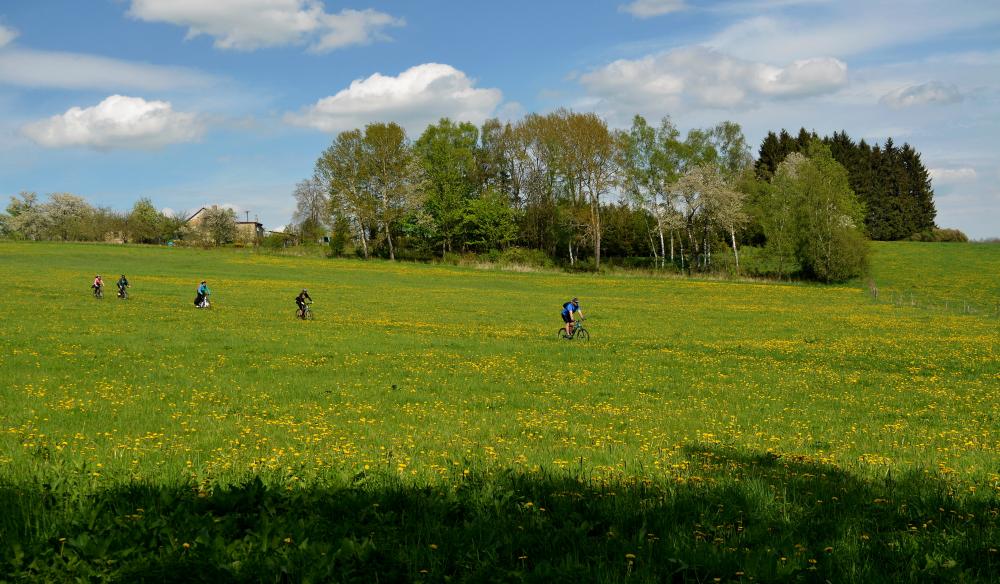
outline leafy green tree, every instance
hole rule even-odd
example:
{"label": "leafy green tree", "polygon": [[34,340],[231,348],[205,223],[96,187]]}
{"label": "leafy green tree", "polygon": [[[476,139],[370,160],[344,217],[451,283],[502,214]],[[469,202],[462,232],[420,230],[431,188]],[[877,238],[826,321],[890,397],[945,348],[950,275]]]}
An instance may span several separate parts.
{"label": "leafy green tree", "polygon": [[785,276],[798,270],[797,245],[799,237],[798,227],[796,223],[795,207],[799,202],[798,169],[807,162],[802,154],[792,153],[776,166],[772,181],[763,190],[758,209],[760,214],[759,218],[766,240],[765,252],[776,261],[778,275]]}
{"label": "leafy green tree", "polygon": [[547,115],[530,114],[518,122],[515,130],[516,142],[525,149],[523,153],[525,166],[523,194],[523,212],[521,224],[521,235],[527,245],[543,250],[554,258],[561,243],[560,228],[562,210],[559,204],[560,195],[565,191],[561,179],[565,174],[561,169],[564,144],[560,118],[558,113]]}
{"label": "leafy green tree", "polygon": [[759,178],[754,169],[748,168],[731,184],[734,189],[745,194],[744,209],[747,216],[747,221],[741,233],[740,240],[743,244],[758,247],[764,247],[766,240],[761,222],[763,214],[763,202],[771,187],[770,182]]}
{"label": "leafy green tree", "polygon": [[562,152],[562,177],[572,201],[588,207],[587,236],[593,245],[595,268],[600,269],[602,228],[601,217],[601,201],[612,191],[617,179],[616,172],[617,146],[621,143],[608,128],[605,121],[593,113],[562,112],[565,147]]}
{"label": "leafy green tree", "polygon": [[685,173],[696,168],[707,168],[712,167],[719,168],[719,153],[715,146],[716,138],[712,130],[691,129],[679,147],[679,164],[681,173]]}
{"label": "leafy green tree", "polygon": [[331,255],[335,257],[343,255],[347,244],[350,240],[351,234],[351,228],[349,219],[343,214],[339,213],[334,216],[332,223],[332,231],[329,244]]}
{"label": "leafy green tree", "polygon": [[168,241],[181,238],[187,219],[191,214],[184,210],[174,211],[171,215],[161,214],[161,241]]}
{"label": "leafy green tree", "polygon": [[477,188],[477,159],[478,129],[470,123],[455,123],[445,117],[436,124],[428,127],[414,145],[414,150],[420,158],[426,178],[426,195],[423,206],[437,224],[436,233],[440,238],[442,256],[448,251],[452,251],[453,244],[463,229],[465,211]]}
{"label": "leafy green tree", "polygon": [[794,246],[795,256],[805,276],[826,282],[843,281],[861,274],[867,264],[868,249],[863,231],[864,208],[850,188],[847,172],[832,156],[830,148],[817,140],[808,149],[809,157],[791,156],[778,167],[774,180],[776,193],[784,206],[774,212],[784,213],[780,220],[768,225],[792,223],[787,233],[778,234],[768,233],[769,243],[772,236],[785,248]]}
{"label": "leafy green tree", "polygon": [[425,183],[423,168],[407,139],[405,132],[402,127],[394,123],[377,123],[366,126],[361,145],[362,172],[364,177],[364,186],[376,201],[376,217],[379,224],[379,234],[387,245],[390,259],[395,259],[395,247],[393,241],[393,231],[400,225],[401,219],[420,205]]}
{"label": "leafy green tree", "polygon": [[517,238],[517,220],[515,210],[511,208],[507,199],[504,195],[493,190],[489,189],[481,196],[469,202],[465,210],[463,224],[467,245],[477,251],[482,252],[507,249]]}
{"label": "leafy green tree", "polygon": [[165,218],[155,207],[149,198],[141,198],[134,205],[127,218],[127,236],[131,241],[141,243],[158,243],[162,240],[164,228]]}
{"label": "leafy green tree", "polygon": [[369,188],[368,167],[365,158],[364,136],[360,130],[352,130],[340,133],[329,148],[327,148],[316,162],[315,173],[325,184],[329,196],[330,214],[347,218],[353,227],[364,257],[370,257],[372,235],[378,224],[378,203],[375,193]]}
{"label": "leafy green tree", "polygon": [[727,182],[731,184],[739,178],[749,168],[753,165],[753,159],[750,147],[743,134],[741,126],[737,123],[730,121],[726,121],[717,125],[711,130],[710,139],[713,147],[717,153],[717,164],[722,175]]}
{"label": "leafy green tree", "polygon": [[864,208],[850,188],[846,170],[834,160],[828,147],[815,141],[810,148],[808,163],[800,170],[801,202],[797,209],[799,229],[799,250],[800,262],[806,274],[825,282],[842,281],[860,275],[867,265],[868,251],[863,230]]}
{"label": "leafy green tree", "polygon": [[481,188],[493,188],[507,196],[514,209],[523,210],[526,204],[526,189],[533,166],[531,158],[530,137],[523,120],[513,125],[509,122],[503,123],[496,119],[490,119],[483,123],[480,133],[480,146],[477,150],[477,168],[479,172],[478,182]]}
{"label": "leafy green tree", "polygon": [[669,118],[664,118],[658,128],[651,127],[642,116],[636,115],[629,133],[621,133],[618,157],[620,186],[623,192],[635,205],[647,210],[656,223],[653,231],[655,238],[651,245],[657,264],[663,268],[667,257],[666,232],[670,233],[670,261],[674,262],[674,230],[678,213],[675,206],[673,185],[679,177],[682,150],[678,132]]}
{"label": "leafy green tree", "polygon": [[[634,205],[625,200],[621,200],[616,203],[610,203],[603,205],[602,213],[604,229],[604,234],[602,245],[608,257],[631,258],[648,255],[648,249],[656,249],[654,221],[650,212],[641,206]],[[654,256],[654,265],[660,265],[658,257]]]}

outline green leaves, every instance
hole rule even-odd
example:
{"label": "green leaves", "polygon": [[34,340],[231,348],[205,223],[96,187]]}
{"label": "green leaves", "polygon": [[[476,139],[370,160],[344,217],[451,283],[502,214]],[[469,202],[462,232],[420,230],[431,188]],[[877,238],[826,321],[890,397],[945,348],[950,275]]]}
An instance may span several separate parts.
{"label": "green leaves", "polygon": [[787,273],[799,267],[804,276],[826,282],[841,282],[860,275],[867,265],[869,251],[863,231],[863,207],[850,187],[846,170],[834,160],[829,148],[817,140],[808,148],[809,158],[797,153],[790,154],[778,167],[771,184],[762,201],[762,222],[770,253],[779,259],[779,268]]}

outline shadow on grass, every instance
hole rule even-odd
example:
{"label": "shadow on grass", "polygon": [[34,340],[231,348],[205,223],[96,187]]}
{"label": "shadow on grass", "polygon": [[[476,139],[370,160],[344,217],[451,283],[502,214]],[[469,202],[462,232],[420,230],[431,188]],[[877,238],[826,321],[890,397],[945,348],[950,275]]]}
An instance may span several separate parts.
{"label": "shadow on grass", "polygon": [[409,487],[390,475],[358,475],[333,486],[306,488],[268,485],[258,480],[201,494],[194,488],[166,488],[138,485],[80,495],[68,487],[9,485],[0,486],[0,505],[6,514],[0,521],[0,576],[11,581],[226,582],[400,582],[404,581],[687,582],[740,581],[871,582],[1000,581],[1000,501],[995,490],[956,494],[948,482],[926,474],[866,479],[808,460],[707,449],[691,449],[685,480],[662,482],[638,480],[598,481],[560,473],[483,470],[431,487]]}

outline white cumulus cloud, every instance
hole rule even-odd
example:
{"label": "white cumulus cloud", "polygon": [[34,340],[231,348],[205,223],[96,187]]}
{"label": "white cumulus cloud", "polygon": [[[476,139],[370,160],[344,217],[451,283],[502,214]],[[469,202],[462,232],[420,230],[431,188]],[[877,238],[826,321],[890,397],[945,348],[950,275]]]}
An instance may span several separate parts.
{"label": "white cumulus cloud", "polygon": [[797,60],[783,67],[740,59],[705,47],[687,47],[632,60],[619,60],[581,76],[580,80],[590,96],[612,108],[633,111],[661,110],[685,106],[696,108],[736,108],[749,106],[763,99],[786,99],[831,93],[847,84],[847,67],[845,63],[830,57]]}
{"label": "white cumulus cloud", "polygon": [[957,103],[963,100],[962,94],[955,85],[934,81],[927,83],[898,88],[882,96],[881,102],[893,108],[904,108],[913,106],[937,104],[942,105]]}
{"label": "white cumulus cloud", "polygon": [[4,47],[10,43],[18,36],[18,32],[15,30],[0,24],[0,48]]}
{"label": "white cumulus cloud", "polygon": [[961,183],[968,183],[976,180],[978,175],[975,169],[970,167],[963,167],[959,168],[933,168],[928,171],[932,179],[936,183],[952,184]]}
{"label": "white cumulus cloud", "polygon": [[314,128],[327,132],[334,132],[361,127],[373,121],[395,121],[411,132],[420,131],[427,125],[443,117],[479,123],[492,115],[503,97],[499,89],[475,88],[475,83],[463,72],[445,64],[429,63],[412,67],[396,76],[388,76],[376,73],[367,78],[353,81],[349,87],[321,100],[297,113],[288,113],[284,121],[294,125]]}
{"label": "white cumulus cloud", "polygon": [[69,147],[88,147],[101,150],[132,148],[139,149],[154,149],[175,143],[195,141],[204,134],[204,125],[194,113],[175,112],[169,102],[159,101],[147,101],[141,98],[118,95],[112,95],[95,106],[87,108],[73,107],[63,114],[28,124],[22,128],[22,133],[41,146],[52,148]]}
{"label": "white cumulus cloud", "polygon": [[686,5],[684,0],[636,0],[624,5],[619,6],[620,11],[629,13],[638,18],[650,18],[667,14],[685,9]]}
{"label": "white cumulus cloud", "polygon": [[312,51],[323,52],[351,45],[360,45],[387,38],[384,31],[387,27],[405,25],[403,20],[373,9],[360,10],[344,9],[337,13],[327,13],[323,2],[318,0],[132,0],[129,13],[132,17],[149,22],[164,22],[188,28],[188,37],[207,35],[215,39],[215,46],[222,49],[249,50],[266,47],[307,44]]}

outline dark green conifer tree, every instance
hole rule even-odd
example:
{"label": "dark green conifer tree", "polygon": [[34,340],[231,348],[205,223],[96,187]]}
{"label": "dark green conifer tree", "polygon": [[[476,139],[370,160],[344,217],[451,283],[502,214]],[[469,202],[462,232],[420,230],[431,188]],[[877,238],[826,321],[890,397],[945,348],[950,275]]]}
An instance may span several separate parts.
{"label": "dark green conifer tree", "polygon": [[[848,171],[850,185],[865,209],[865,225],[868,235],[874,240],[901,240],[933,228],[936,214],[933,198],[933,191],[928,172],[921,162],[919,153],[908,144],[898,148],[890,137],[883,146],[870,146],[865,140],[855,143],[844,130],[822,139],[836,161]],[[807,153],[809,144],[819,136],[802,127],[795,138],[783,129],[776,135],[771,131],[762,143],[756,167],[758,178],[767,179],[774,175],[778,165],[792,152]]]}

